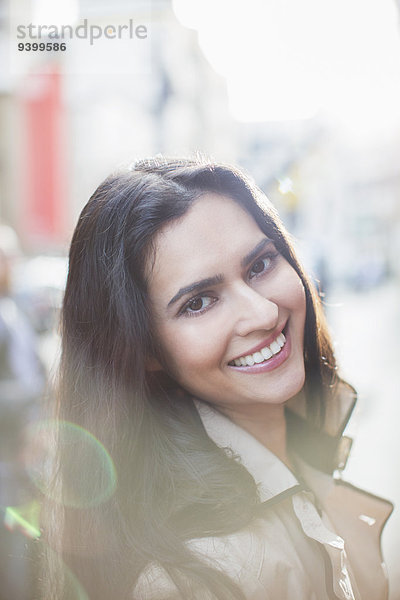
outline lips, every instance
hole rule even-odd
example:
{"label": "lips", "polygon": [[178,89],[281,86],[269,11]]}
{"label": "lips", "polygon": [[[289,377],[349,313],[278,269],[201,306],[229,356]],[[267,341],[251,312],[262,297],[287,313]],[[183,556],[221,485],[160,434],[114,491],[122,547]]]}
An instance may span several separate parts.
{"label": "lips", "polygon": [[255,364],[259,364],[269,360],[275,355],[277,355],[286,343],[286,338],[283,332],[286,326],[286,322],[285,325],[280,328],[271,336],[261,343],[254,347],[244,354],[240,355],[233,359],[228,364],[232,366],[240,367],[251,366]]}
{"label": "lips", "polygon": [[[241,360],[242,358],[246,359],[245,365],[236,366],[235,359],[228,364],[228,368],[241,374],[248,375],[256,375],[273,371],[285,363],[292,353],[290,332],[286,330],[283,331],[270,344],[277,350],[274,344],[275,340],[278,346],[279,346],[277,339],[281,334],[286,340],[276,353],[267,359],[264,358],[262,352],[263,348],[259,351],[254,352],[252,355],[245,355],[242,357],[237,357]],[[261,356],[264,359],[260,362],[256,362],[254,358],[260,359],[257,352],[260,352]],[[251,358],[253,358],[254,362],[253,364]],[[250,360],[247,358],[250,356]]]}
{"label": "lips", "polygon": [[255,364],[259,364],[269,360],[274,356],[278,354],[286,343],[286,339],[283,333],[280,333],[269,345],[263,346],[260,350],[250,354],[245,355],[233,360],[229,364],[232,366],[243,367],[248,366],[252,366]]}

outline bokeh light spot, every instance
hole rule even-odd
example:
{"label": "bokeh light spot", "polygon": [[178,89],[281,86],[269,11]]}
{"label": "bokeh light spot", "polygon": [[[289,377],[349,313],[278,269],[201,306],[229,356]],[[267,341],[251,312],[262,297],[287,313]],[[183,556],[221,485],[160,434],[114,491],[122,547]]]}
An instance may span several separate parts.
{"label": "bokeh light spot", "polygon": [[[76,424],[64,421],[48,420],[39,422],[31,426],[29,433],[31,451],[26,461],[26,469],[32,481],[42,493],[70,508],[89,508],[100,504],[106,501],[114,494],[117,483],[116,471],[112,458],[104,446],[99,440],[88,431]],[[62,485],[52,483],[52,477],[54,468],[58,461],[62,474]],[[56,457],[60,456],[60,462]]]}

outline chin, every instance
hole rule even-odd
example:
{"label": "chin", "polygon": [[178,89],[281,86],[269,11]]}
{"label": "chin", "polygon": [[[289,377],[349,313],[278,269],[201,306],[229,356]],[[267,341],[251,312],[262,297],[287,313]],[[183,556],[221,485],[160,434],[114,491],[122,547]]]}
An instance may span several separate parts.
{"label": "chin", "polygon": [[290,400],[299,394],[302,390],[304,386],[305,380],[305,373],[303,369],[298,375],[290,379],[287,386],[283,391],[282,389],[279,402],[284,403]]}

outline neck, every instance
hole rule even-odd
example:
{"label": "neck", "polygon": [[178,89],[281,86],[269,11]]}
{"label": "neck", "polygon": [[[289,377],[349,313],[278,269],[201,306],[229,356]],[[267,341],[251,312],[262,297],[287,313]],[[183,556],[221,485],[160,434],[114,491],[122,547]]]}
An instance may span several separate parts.
{"label": "neck", "polygon": [[284,404],[273,405],[269,404],[258,404],[252,406],[238,407],[234,410],[224,411],[231,420],[247,431],[261,443],[270,450],[283,462],[291,469],[291,463],[287,453],[286,440],[286,422],[284,408]]}

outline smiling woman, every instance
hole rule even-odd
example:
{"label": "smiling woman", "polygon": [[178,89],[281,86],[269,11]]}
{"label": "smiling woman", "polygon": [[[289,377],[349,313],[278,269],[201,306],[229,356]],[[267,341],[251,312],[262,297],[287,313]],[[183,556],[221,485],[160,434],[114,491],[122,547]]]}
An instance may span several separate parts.
{"label": "smiling woman", "polygon": [[388,503],[332,478],[333,472],[345,465],[346,438],[341,437],[355,402],[355,391],[339,378],[319,299],[296,257],[288,236],[267,198],[238,169],[205,161],[158,159],[137,162],[131,169],[111,175],[95,192],[80,216],[71,245],[69,273],[63,308],[63,347],[59,381],[58,419],[77,424],[102,444],[113,463],[118,481],[113,496],[93,506],[67,506],[65,491],[90,485],[94,495],[102,480],[102,470],[91,464],[79,439],[72,446],[60,435],[44,527],[48,549],[44,598],[64,599],[82,596],[99,600],[113,597],[140,600],[326,599],[383,600],[388,592],[379,547],[380,532],[392,508]]}
{"label": "smiling woman", "polygon": [[[303,350],[305,311],[305,293],[303,283],[296,271],[276,249],[272,241],[266,237],[252,217],[234,199],[213,193],[202,193],[182,219],[163,228],[155,237],[155,259],[148,277],[148,291],[156,326],[155,330],[166,371],[181,386],[196,397],[216,405],[236,421],[252,413],[252,418],[263,419],[265,423],[263,438],[268,439],[270,405],[282,405],[302,390],[305,377]],[[213,218],[212,228],[209,221],[211,213]],[[280,411],[284,420],[283,406]]]}

